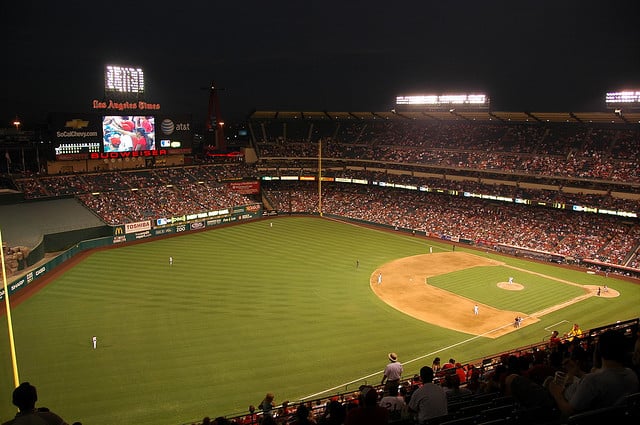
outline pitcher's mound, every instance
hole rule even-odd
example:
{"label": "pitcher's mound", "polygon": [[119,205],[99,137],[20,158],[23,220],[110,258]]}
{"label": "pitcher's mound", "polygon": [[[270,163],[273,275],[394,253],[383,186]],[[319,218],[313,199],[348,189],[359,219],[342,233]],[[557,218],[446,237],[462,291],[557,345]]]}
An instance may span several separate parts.
{"label": "pitcher's mound", "polygon": [[518,283],[498,282],[497,286],[502,289],[516,291],[523,290],[524,286]]}

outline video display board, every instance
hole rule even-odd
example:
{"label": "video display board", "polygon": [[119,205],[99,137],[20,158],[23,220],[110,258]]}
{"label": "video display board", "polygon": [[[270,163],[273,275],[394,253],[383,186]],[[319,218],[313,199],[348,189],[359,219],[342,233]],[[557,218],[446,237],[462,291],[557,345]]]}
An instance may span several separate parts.
{"label": "video display board", "polygon": [[193,142],[193,134],[191,120],[191,116],[187,114],[183,115],[175,115],[155,114],[156,132],[156,147],[159,149],[168,149],[173,153],[180,153],[184,154],[191,153]]}
{"label": "video display board", "polygon": [[191,128],[191,117],[187,115],[172,115],[120,114],[59,113],[50,115],[49,126],[53,140],[56,160],[101,159],[124,158],[142,156],[154,156],[191,153],[193,134]]}
{"label": "video display board", "polygon": [[125,152],[149,150],[156,150],[155,137],[155,117],[151,116],[102,116],[102,133],[103,137],[102,144],[103,152]]}

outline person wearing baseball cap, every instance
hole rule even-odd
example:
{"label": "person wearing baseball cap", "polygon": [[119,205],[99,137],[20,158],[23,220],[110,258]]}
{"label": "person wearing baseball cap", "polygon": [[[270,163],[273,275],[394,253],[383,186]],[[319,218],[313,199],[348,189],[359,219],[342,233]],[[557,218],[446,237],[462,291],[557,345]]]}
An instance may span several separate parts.
{"label": "person wearing baseball cap", "polygon": [[388,354],[389,363],[386,365],[381,383],[384,387],[384,396],[389,395],[389,388],[393,386],[398,386],[403,373],[403,365],[398,361],[398,357],[396,353],[392,352]]}

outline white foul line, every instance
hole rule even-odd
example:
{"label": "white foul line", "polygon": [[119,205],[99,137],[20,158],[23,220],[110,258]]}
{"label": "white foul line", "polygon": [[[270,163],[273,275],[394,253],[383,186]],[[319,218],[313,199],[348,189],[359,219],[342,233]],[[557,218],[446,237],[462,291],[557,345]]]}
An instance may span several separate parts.
{"label": "white foul line", "polygon": [[570,323],[566,320],[563,320],[561,321],[544,328],[547,331],[556,326],[563,323]]}
{"label": "white foul line", "polygon": [[[513,322],[494,329],[451,345],[404,362],[403,364],[407,364],[415,362],[434,355],[441,352],[473,341],[479,338],[505,328],[509,326],[513,326]],[[299,399],[300,401],[317,397],[321,395],[347,386],[354,383],[359,382],[384,372],[384,369],[373,373],[353,380],[325,390],[324,391],[308,395]]]}

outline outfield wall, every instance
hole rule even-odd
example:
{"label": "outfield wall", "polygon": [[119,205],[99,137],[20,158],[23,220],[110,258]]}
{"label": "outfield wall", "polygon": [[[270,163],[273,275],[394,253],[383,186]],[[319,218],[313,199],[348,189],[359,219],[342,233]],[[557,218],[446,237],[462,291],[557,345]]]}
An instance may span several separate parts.
{"label": "outfield wall", "polygon": [[[92,240],[84,241],[78,243],[74,246],[43,264],[28,272],[21,277],[7,284],[7,288],[10,296],[31,284],[36,280],[44,276],[66,261],[78,254],[86,250],[106,246],[110,244],[110,238],[101,238]],[[0,291],[0,300],[4,299],[5,294],[4,287]]]}
{"label": "outfield wall", "polygon": [[[45,258],[46,252],[52,252],[65,251],[80,241],[93,239],[108,236],[113,233],[111,227],[106,225],[95,227],[45,234],[42,239],[29,253],[24,262],[27,267],[33,266]],[[22,267],[18,270],[22,270],[26,267]]]}
{"label": "outfield wall", "polygon": [[474,241],[456,236],[441,234],[437,234],[430,232],[424,232],[420,231],[416,232],[416,230],[407,228],[384,224],[372,222],[364,220],[329,214],[323,214],[324,217],[334,218],[341,221],[356,223],[362,225],[375,227],[388,230],[392,230],[408,234],[423,236],[436,239],[439,239],[446,242],[453,242],[468,245],[475,245]]}
{"label": "outfield wall", "polygon": [[108,236],[112,234],[112,230],[110,226],[105,225],[96,227],[73,230],[62,232],[47,234],[44,235],[43,240],[45,252],[54,252],[66,250],[81,241],[99,238]]}
{"label": "outfield wall", "polygon": [[[480,249],[490,249],[495,251],[500,254],[509,255],[517,257],[521,257],[536,261],[549,262],[570,267],[578,266],[582,263],[591,265],[603,270],[603,272],[608,271],[616,272],[620,273],[620,278],[630,278],[635,280],[639,277],[637,269],[633,268],[590,260],[577,261],[573,258],[564,255],[535,250],[527,248],[507,245],[484,240],[471,240],[452,235],[418,231],[412,229],[367,221],[359,219],[346,217],[330,214],[323,214],[324,217],[331,218],[346,222],[350,222],[358,224],[387,230],[391,230],[407,234],[417,235],[452,243],[452,249],[457,244],[467,245]],[[319,215],[316,213],[295,213],[295,215]]]}
{"label": "outfield wall", "polygon": [[[10,297],[55,269],[66,261],[83,252],[91,249],[109,247],[116,245],[135,242],[178,234],[184,232],[199,231],[218,226],[243,221],[256,219],[262,216],[262,208],[259,204],[239,206],[226,210],[226,214],[207,215],[195,221],[187,222],[187,215],[175,218],[179,224],[171,224],[154,228],[150,220],[136,223],[129,223],[119,226],[106,226],[99,228],[84,229],[87,232],[77,231],[66,232],[45,236],[43,243],[38,246],[37,252],[43,259],[47,237],[51,237],[49,241],[50,246],[67,246],[66,250],[52,259],[28,272],[19,278],[7,283],[7,287]],[[79,240],[75,238],[97,234],[100,235],[105,232],[109,235]],[[5,294],[4,287],[0,291],[0,300],[4,299]]]}

